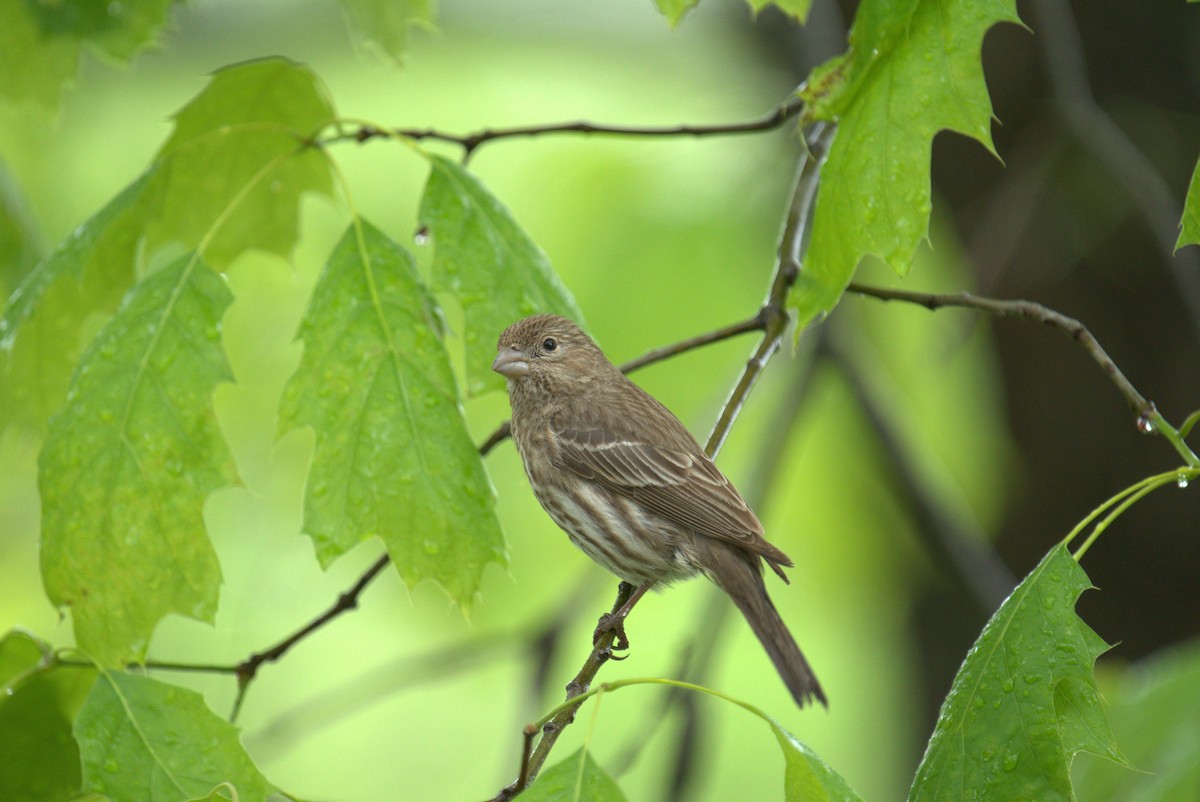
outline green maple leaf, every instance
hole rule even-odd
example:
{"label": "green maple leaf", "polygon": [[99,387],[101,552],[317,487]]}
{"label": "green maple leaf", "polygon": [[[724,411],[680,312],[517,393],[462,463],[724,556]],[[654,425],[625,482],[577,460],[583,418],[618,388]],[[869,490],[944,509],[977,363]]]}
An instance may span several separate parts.
{"label": "green maple leaf", "polygon": [[572,297],[553,270],[545,254],[513,218],[510,212],[475,176],[461,166],[440,157],[432,157],[431,172],[420,208],[420,219],[432,237],[435,248],[433,268],[435,287],[454,293],[463,307],[465,327],[467,391],[471,395],[503,387],[504,379],[490,369],[497,337],[510,323],[534,313],[553,312],[582,323],[582,317]]}
{"label": "green maple leaf", "polygon": [[211,798],[215,786],[237,788],[240,800],[265,800],[275,787],[258,771],[241,744],[236,728],[212,712],[198,693],[144,676],[102,671],[74,724],[74,734],[80,748],[84,790],[104,794],[114,800],[143,800],[147,802],[177,802],[184,799]]}
{"label": "green maple leaf", "polygon": [[1023,580],[987,624],[960,669],[943,704],[934,733],[910,791],[909,802],[966,799],[965,788],[977,799],[1025,799],[1049,802],[1075,800],[1068,771],[1073,754],[1084,751],[1125,762],[1114,742],[1093,673],[1094,660],[1109,647],[1074,613],[1075,602],[1091,582],[1064,545],[1058,545]]}
{"label": "green maple leaf", "polygon": [[305,497],[305,529],[314,539],[320,559],[326,564],[371,535],[383,539],[398,571],[410,586],[426,578],[437,580],[458,603],[470,606],[487,562],[505,563],[502,537],[494,509],[494,494],[462,416],[449,359],[442,342],[439,310],[418,277],[411,255],[377,229],[362,221],[351,226],[333,253],[315,289],[299,335],[306,345],[300,366],[286,387],[281,412],[281,429],[312,425],[318,439]]}
{"label": "green maple leaf", "polygon": [[202,505],[209,492],[234,480],[231,462],[212,409],[211,394],[216,384],[232,377],[219,342],[220,320],[232,297],[224,282],[194,255],[186,256],[136,285],[84,354],[73,376],[67,402],[51,419],[39,462],[39,487],[42,499],[41,565],[46,592],[57,606],[70,607],[78,645],[101,663],[113,665],[143,655],[156,623],[172,612],[211,622],[216,610],[220,570],[202,521]]}
{"label": "green maple leaf", "polygon": [[856,14],[848,51],[815,69],[800,93],[807,104],[804,121],[836,121],[837,130],[821,175],[808,250],[790,301],[797,309],[801,326],[834,307],[863,257],[871,254],[887,262],[900,276],[906,274],[918,243],[927,236],[930,213],[930,162],[932,138],[942,129],[970,135],[992,150],[990,127],[992,110],[980,62],[981,39],[991,26],[1002,21],[1019,22],[1013,0],[865,0]]}
{"label": "green maple leaf", "polygon": [[1200,161],[1198,161],[1193,173],[1187,194],[1183,215],[1180,224],[1180,234],[1175,246],[1176,250],[1188,244],[1200,244]]}
{"label": "green maple leaf", "polygon": [[199,248],[207,263],[222,270],[245,248],[260,248],[287,257],[298,236],[298,206],[304,192],[331,195],[332,179],[327,156],[307,140],[335,115],[322,84],[308,68],[280,58],[270,58],[227,67],[214,74],[208,86],[175,114],[175,128],[157,156],[146,192],[154,207],[144,236],[150,251],[175,241],[189,249]]}

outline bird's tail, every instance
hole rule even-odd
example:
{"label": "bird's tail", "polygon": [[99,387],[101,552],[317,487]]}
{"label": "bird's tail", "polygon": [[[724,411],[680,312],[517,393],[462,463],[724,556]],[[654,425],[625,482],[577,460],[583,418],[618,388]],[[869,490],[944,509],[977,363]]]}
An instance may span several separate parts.
{"label": "bird's tail", "polygon": [[828,707],[826,697],[810,666],[777,611],[766,591],[758,556],[719,541],[701,538],[700,548],[708,552],[709,577],[728,594],[742,613],[774,664],[778,672],[798,705],[802,707],[814,699]]}

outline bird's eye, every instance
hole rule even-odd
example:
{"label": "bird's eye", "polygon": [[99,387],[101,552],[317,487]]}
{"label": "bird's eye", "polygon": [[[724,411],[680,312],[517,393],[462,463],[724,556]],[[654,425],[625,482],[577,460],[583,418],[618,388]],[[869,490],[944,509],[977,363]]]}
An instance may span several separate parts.
{"label": "bird's eye", "polygon": [[542,344],[542,349],[547,352],[555,351],[558,345],[557,341],[553,338],[546,338]]}

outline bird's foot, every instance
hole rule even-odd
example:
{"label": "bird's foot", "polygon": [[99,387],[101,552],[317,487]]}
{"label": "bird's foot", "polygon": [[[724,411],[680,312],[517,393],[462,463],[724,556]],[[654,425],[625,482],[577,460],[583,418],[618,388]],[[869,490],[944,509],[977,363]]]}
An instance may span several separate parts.
{"label": "bird's foot", "polygon": [[[593,644],[598,643],[603,636],[611,632],[615,635],[610,649],[614,651],[625,651],[629,649],[629,642],[624,627],[625,616],[618,613],[616,614],[606,612],[599,617],[598,624],[593,635]],[[624,659],[625,656],[618,657],[613,655],[614,659]]]}

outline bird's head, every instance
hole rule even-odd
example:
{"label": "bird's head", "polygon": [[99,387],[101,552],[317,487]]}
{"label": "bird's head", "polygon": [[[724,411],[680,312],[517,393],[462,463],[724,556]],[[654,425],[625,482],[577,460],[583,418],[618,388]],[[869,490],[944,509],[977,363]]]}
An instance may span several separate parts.
{"label": "bird's head", "polygon": [[608,365],[607,360],[594,341],[573,322],[558,315],[544,314],[526,318],[511,324],[501,335],[498,342],[498,353],[491,368],[513,382],[529,378],[540,384],[582,378],[596,365]]}

